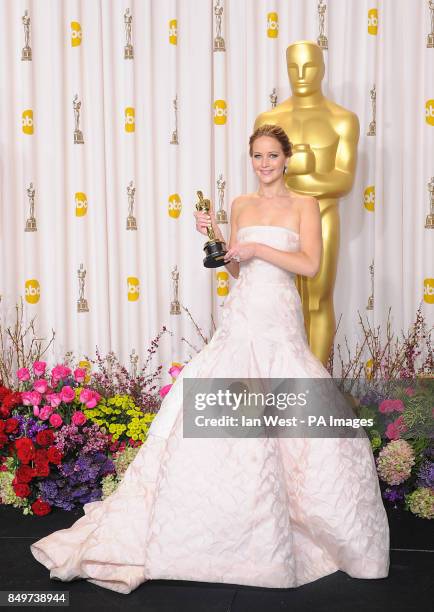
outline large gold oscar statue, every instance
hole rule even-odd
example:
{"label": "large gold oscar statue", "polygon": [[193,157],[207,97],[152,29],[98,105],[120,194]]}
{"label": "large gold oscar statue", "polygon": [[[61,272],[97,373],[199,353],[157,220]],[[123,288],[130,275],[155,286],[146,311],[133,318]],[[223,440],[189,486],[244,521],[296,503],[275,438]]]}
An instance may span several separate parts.
{"label": "large gold oscar statue", "polygon": [[316,197],[319,202],[322,222],[323,252],[320,269],[315,278],[297,277],[297,286],[302,300],[307,336],[312,352],[326,365],[332,346],[336,323],[333,302],[333,294],[336,274],[340,235],[338,199],[349,192],[354,181],[359,133],[359,121],[355,114],[324,97],[321,86],[325,68],[322,49],[312,41],[298,41],[287,48],[286,54],[288,74],[293,95],[271,110],[260,114],[255,121],[255,129],[264,124],[278,124],[284,129],[293,145],[293,154],[289,161],[287,173],[287,187],[296,192]]}

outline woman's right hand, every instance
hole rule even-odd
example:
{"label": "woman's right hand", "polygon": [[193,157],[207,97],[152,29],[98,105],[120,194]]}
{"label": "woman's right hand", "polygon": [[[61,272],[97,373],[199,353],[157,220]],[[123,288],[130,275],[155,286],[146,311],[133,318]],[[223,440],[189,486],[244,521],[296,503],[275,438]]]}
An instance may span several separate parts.
{"label": "woman's right hand", "polygon": [[208,213],[201,211],[194,211],[194,215],[196,219],[196,228],[202,235],[208,236],[207,231],[207,227],[212,227],[216,231],[218,230],[218,226],[216,221],[214,211],[213,204],[211,201],[211,207]]}

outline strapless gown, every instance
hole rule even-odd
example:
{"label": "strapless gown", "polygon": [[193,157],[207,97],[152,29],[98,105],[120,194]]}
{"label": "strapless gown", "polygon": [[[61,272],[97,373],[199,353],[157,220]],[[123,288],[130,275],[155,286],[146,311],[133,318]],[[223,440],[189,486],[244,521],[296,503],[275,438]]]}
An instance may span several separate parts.
{"label": "strapless gown", "polygon": [[[353,578],[383,578],[389,574],[389,528],[379,486],[373,454],[366,434],[360,438],[183,438],[182,383],[184,377],[326,378],[331,376],[309,349],[303,323],[302,309],[293,274],[256,257],[240,264],[240,273],[223,305],[220,322],[210,342],[185,365],[164,399],[151,427],[146,441],[127,470],[118,489],[105,500],[84,504],[84,515],[69,528],[54,532],[30,545],[33,556],[50,570],[50,578],[66,581],[83,578],[99,586],[127,594],[149,579],[170,579],[274,587],[298,587],[341,569]],[[281,250],[298,251],[299,235],[281,226],[246,226],[239,230],[238,241],[261,242]]]}

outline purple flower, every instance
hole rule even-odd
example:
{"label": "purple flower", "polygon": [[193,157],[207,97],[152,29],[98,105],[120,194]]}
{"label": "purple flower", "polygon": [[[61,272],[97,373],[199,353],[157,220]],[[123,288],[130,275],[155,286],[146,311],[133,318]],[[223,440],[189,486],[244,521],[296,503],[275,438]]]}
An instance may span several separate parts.
{"label": "purple flower", "polygon": [[104,450],[107,448],[109,442],[107,436],[100,429],[98,425],[95,423],[90,426],[83,427],[83,432],[86,436],[87,440],[82,449],[82,453],[87,453],[99,451]]}
{"label": "purple flower", "polygon": [[49,427],[44,423],[40,423],[33,418],[25,415],[19,415],[13,415],[19,422],[19,424],[16,432],[10,435],[10,439],[14,440],[20,437],[26,436],[30,438],[34,441],[38,432]]}
{"label": "purple flower", "polygon": [[390,486],[385,489],[383,493],[383,498],[391,502],[395,502],[404,500],[405,490],[400,484],[395,486]]}
{"label": "purple flower", "polygon": [[114,463],[102,452],[82,454],[75,460],[65,461],[59,468],[59,474],[48,479],[41,483],[41,497],[50,504],[66,510],[74,508],[82,504],[101,499],[102,494],[101,483],[102,476],[115,471]]}
{"label": "purple flower", "polygon": [[60,471],[63,475],[67,477],[71,475],[73,473],[74,469],[74,463],[70,461],[71,462],[66,462],[60,465]]}
{"label": "purple flower", "polygon": [[420,487],[434,488],[434,465],[431,461],[425,460],[421,465],[418,472],[417,477],[417,486]]}
{"label": "purple flower", "polygon": [[364,406],[375,405],[379,404],[384,398],[384,396],[379,392],[374,389],[370,389],[360,400],[360,404]]}
{"label": "purple flower", "polygon": [[431,459],[434,460],[434,444],[431,444],[425,448],[423,452],[423,456],[427,459]]}
{"label": "purple flower", "polygon": [[55,445],[62,453],[64,455],[69,451],[73,450],[77,447],[81,448],[84,440],[82,435],[79,431],[76,425],[70,424],[72,425],[65,425],[58,430],[55,435]]}
{"label": "purple flower", "polygon": [[49,479],[45,479],[47,480],[42,481],[39,486],[42,494],[45,501],[47,501],[52,498],[56,495],[57,495],[58,491],[55,480]]}

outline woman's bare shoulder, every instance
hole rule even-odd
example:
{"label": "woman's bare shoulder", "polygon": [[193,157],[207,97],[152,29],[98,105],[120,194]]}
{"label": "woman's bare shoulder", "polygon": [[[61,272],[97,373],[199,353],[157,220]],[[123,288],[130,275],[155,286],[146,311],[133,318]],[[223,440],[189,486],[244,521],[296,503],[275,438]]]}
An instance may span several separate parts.
{"label": "woman's bare shoulder", "polygon": [[306,195],[300,194],[293,192],[291,192],[294,204],[298,205],[300,209],[307,206],[313,207],[317,207],[319,204],[318,205],[318,200],[313,196]]}
{"label": "woman's bare shoulder", "polygon": [[248,193],[244,194],[241,194],[235,197],[232,203],[232,207],[242,207],[248,204],[254,200],[256,197],[257,199],[257,194],[253,193]]}
{"label": "woman's bare shoulder", "polygon": [[254,192],[250,193],[239,194],[235,199],[236,200],[243,201],[250,200],[256,198],[257,198],[257,194]]}

